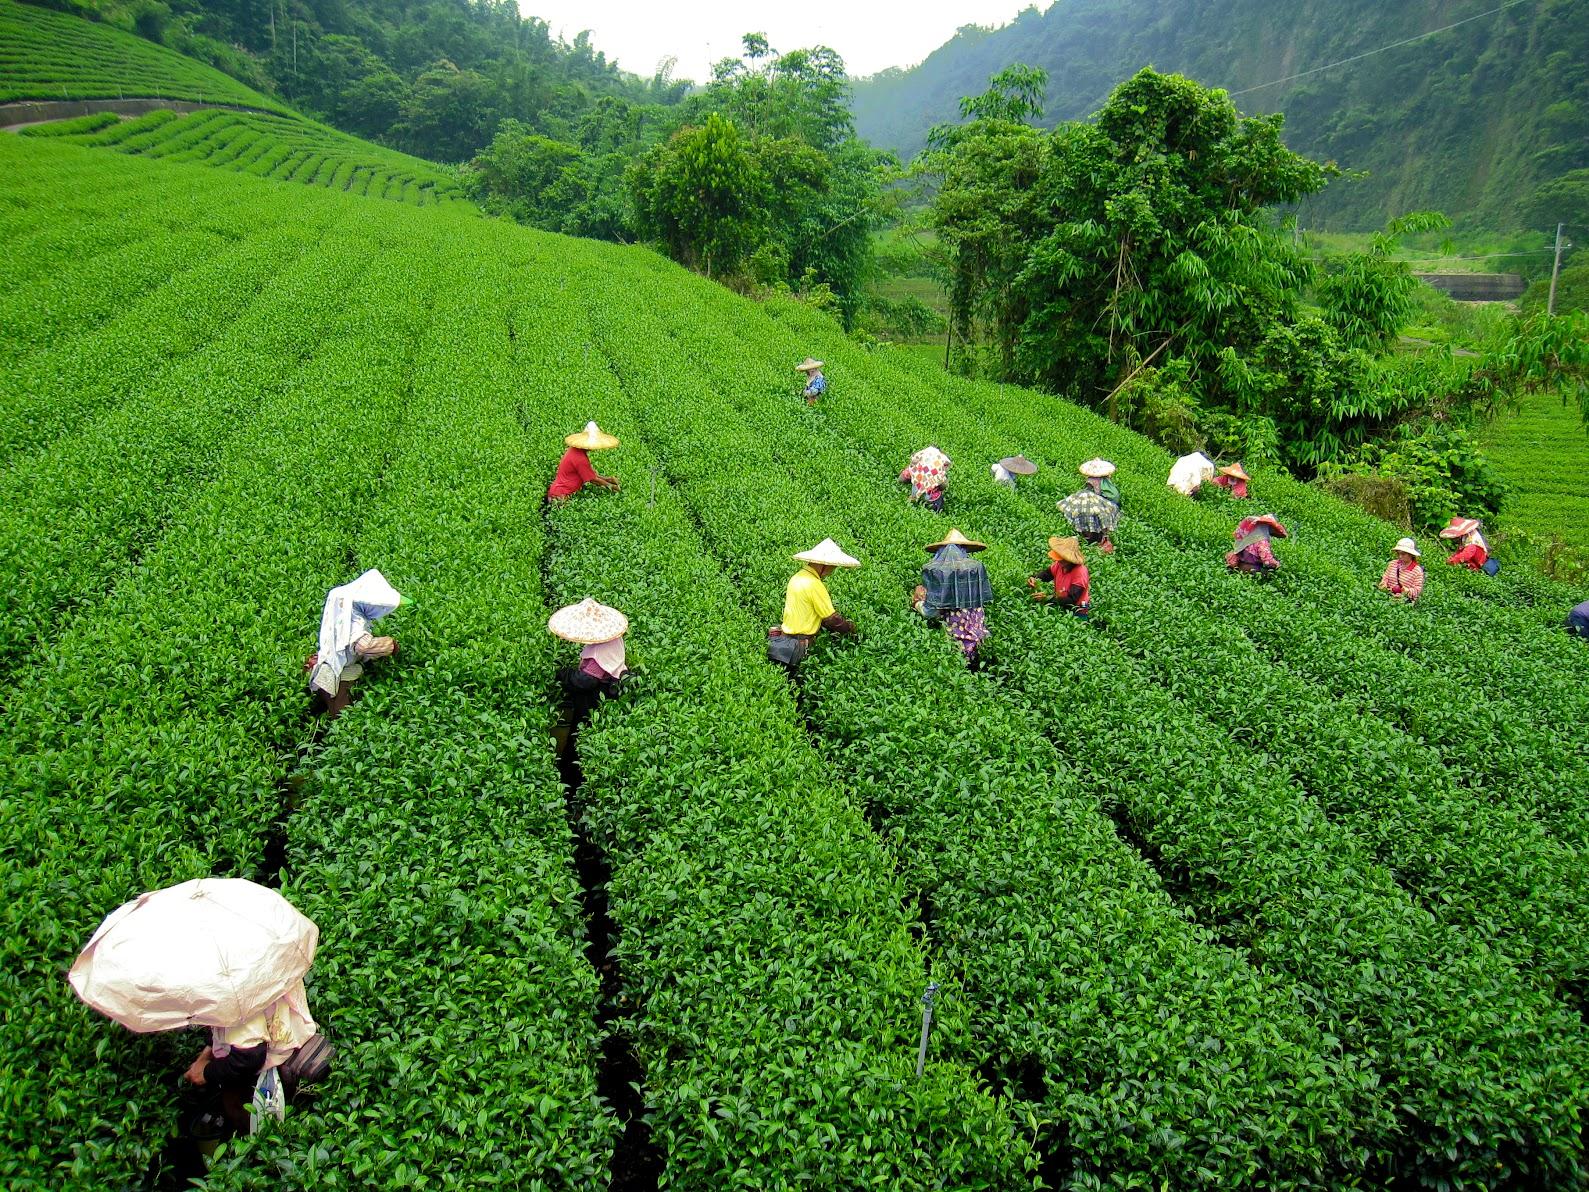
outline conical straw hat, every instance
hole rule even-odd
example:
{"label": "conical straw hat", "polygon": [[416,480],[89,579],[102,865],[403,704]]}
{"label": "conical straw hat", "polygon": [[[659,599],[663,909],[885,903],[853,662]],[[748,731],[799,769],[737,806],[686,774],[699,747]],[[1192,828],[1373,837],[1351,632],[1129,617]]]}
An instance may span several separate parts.
{"label": "conical straw hat", "polygon": [[1263,525],[1267,526],[1280,537],[1284,538],[1289,536],[1285,527],[1269,512],[1252,519],[1254,525]]}
{"label": "conical straw hat", "polygon": [[1116,466],[1112,463],[1101,458],[1095,458],[1085,462],[1079,466],[1079,472],[1084,476],[1090,478],[1103,478],[1112,475],[1116,470]]}
{"label": "conical straw hat", "polygon": [[549,619],[548,630],[554,635],[568,641],[587,645],[608,642],[622,636],[628,629],[628,618],[616,609],[603,605],[591,598],[586,598],[580,602],[557,610]]}
{"label": "conical straw hat", "polygon": [[824,362],[815,360],[808,356],[803,362],[794,367],[796,372],[803,372],[818,371],[824,367]]}
{"label": "conical straw hat", "polygon": [[967,538],[957,529],[951,529],[947,536],[940,541],[927,545],[924,549],[929,553],[950,545],[958,546],[970,553],[986,549],[986,544]]}
{"label": "conical straw hat", "polygon": [[1022,454],[1003,458],[998,461],[999,466],[1014,475],[1027,476],[1033,475],[1037,470],[1037,465],[1031,461],[1027,460]]}
{"label": "conical straw hat", "polygon": [[618,446],[620,440],[600,430],[596,422],[589,421],[583,431],[565,436],[565,442],[567,446],[589,450],[605,450]]}
{"label": "conical straw hat", "polygon": [[1048,540],[1049,549],[1056,553],[1062,560],[1078,565],[1086,563],[1078,537],[1072,536],[1062,538],[1051,536]]}
{"label": "conical straw hat", "polygon": [[1448,525],[1439,532],[1442,539],[1454,539],[1462,537],[1480,528],[1481,523],[1478,519],[1453,516]]}
{"label": "conical straw hat", "polygon": [[830,538],[826,538],[815,547],[793,555],[794,559],[808,563],[846,568],[855,568],[860,566],[859,561],[846,553]]}
{"label": "conical straw hat", "polygon": [[1218,471],[1225,476],[1241,481],[1250,481],[1251,478],[1244,471],[1241,462],[1230,465],[1219,467]]}

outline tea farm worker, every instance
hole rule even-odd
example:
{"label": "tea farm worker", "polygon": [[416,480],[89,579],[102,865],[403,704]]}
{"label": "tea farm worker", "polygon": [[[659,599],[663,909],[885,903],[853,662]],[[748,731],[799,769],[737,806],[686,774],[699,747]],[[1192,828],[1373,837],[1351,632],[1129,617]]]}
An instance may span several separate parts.
{"label": "tea farm worker", "polygon": [[1459,548],[1447,558],[1447,564],[1465,566],[1472,570],[1485,570],[1489,558],[1487,541],[1482,532],[1482,522],[1478,519],[1453,516],[1448,525],[1440,531],[1440,538],[1459,542]]}
{"label": "tea farm worker", "polygon": [[1115,550],[1109,536],[1118,524],[1120,509],[1120,491],[1111,478],[1116,470],[1114,463],[1096,457],[1080,465],[1079,470],[1085,480],[1084,487],[1058,503],[1058,508],[1082,539],[1098,544],[1105,554]]}
{"label": "tea farm worker", "polygon": [[1178,458],[1173,465],[1167,480],[1167,486],[1184,496],[1193,496],[1203,484],[1214,479],[1217,470],[1213,462],[1200,452],[1195,452]]}
{"label": "tea farm worker", "polygon": [[559,678],[570,691],[579,692],[599,691],[605,694],[617,694],[628,671],[625,658],[624,636],[628,627],[627,617],[616,609],[588,598],[558,610],[549,618],[548,629],[555,636],[583,646],[577,666],[559,670]]}
{"label": "tea farm worker", "polygon": [[1037,470],[1037,465],[1020,454],[1003,458],[991,465],[991,472],[994,482],[1014,490],[1017,484],[1016,477],[1033,475]]}
{"label": "tea farm worker", "polygon": [[322,710],[334,718],[350,703],[350,684],[362,677],[364,663],[396,654],[398,647],[394,637],[371,635],[370,626],[402,605],[404,599],[377,569],[367,570],[352,582],[331,589],[324,602],[317,652],[306,660],[311,696],[322,705]]}
{"label": "tea farm worker", "polygon": [[913,608],[927,619],[941,622],[949,636],[960,648],[968,664],[975,660],[979,646],[988,636],[984,608],[991,598],[991,585],[984,565],[972,556],[986,549],[986,544],[966,538],[958,529],[952,529],[946,537],[924,547],[934,557],[923,569],[923,583],[914,589]]}
{"label": "tea farm worker", "polygon": [[549,499],[561,501],[579,491],[587,484],[594,484],[610,490],[619,489],[619,480],[596,473],[589,459],[589,451],[609,450],[618,446],[618,439],[600,430],[596,422],[587,422],[584,430],[564,437],[567,448],[558,465],[554,480],[547,491]]}
{"label": "tea farm worker", "polygon": [[317,1033],[317,1027],[310,1014],[303,980],[295,981],[283,996],[252,1017],[229,1026],[210,1028],[210,1044],[203,1049],[184,1074],[185,1079],[197,1086],[211,1088],[222,1095],[223,1112],[234,1126],[247,1130],[247,1113],[241,1104],[251,1092],[260,1073],[279,1066]]}
{"label": "tea farm worker", "polygon": [[910,485],[912,503],[919,502],[933,512],[942,512],[945,497],[948,473],[951,466],[949,457],[934,446],[930,445],[912,454],[906,467],[900,474],[899,481]]}
{"label": "tea farm worker", "polygon": [[808,356],[804,361],[795,367],[795,371],[805,374],[806,382],[802,394],[808,405],[815,405],[828,386],[822,371],[824,364]]}
{"label": "tea farm worker", "polygon": [[1225,556],[1227,567],[1241,572],[1264,574],[1278,570],[1280,564],[1273,553],[1270,541],[1272,536],[1289,537],[1285,527],[1271,514],[1267,513],[1258,517],[1243,518],[1233,533],[1236,548]]}
{"label": "tea farm worker", "polygon": [[1394,557],[1386,568],[1379,585],[1380,590],[1387,591],[1394,597],[1405,600],[1408,604],[1416,603],[1423,589],[1425,574],[1420,562],[1421,555],[1414,540],[1409,537],[1403,537],[1394,546]]}
{"label": "tea farm worker", "polygon": [[1212,480],[1215,485],[1226,488],[1234,499],[1246,499],[1248,495],[1248,485],[1250,478],[1245,472],[1240,462],[1236,464],[1218,467],[1218,476]]}
{"label": "tea farm worker", "polygon": [[[1028,577],[1028,586],[1034,589],[1033,597],[1038,600],[1051,601],[1085,619],[1090,611],[1090,576],[1079,539],[1075,537],[1049,537],[1048,542],[1050,565]],[[1052,594],[1042,589],[1039,585],[1052,582]]]}
{"label": "tea farm worker", "polygon": [[1565,620],[1565,627],[1568,631],[1589,640],[1589,599],[1571,608]]}
{"label": "tea farm worker", "polygon": [[803,660],[817,634],[824,628],[842,635],[852,635],[857,631],[854,624],[836,612],[825,582],[826,578],[837,568],[856,568],[860,562],[842,551],[832,539],[828,538],[809,550],[798,553],[792,557],[803,565],[787,583],[782,622],[769,630],[768,657],[790,668]]}

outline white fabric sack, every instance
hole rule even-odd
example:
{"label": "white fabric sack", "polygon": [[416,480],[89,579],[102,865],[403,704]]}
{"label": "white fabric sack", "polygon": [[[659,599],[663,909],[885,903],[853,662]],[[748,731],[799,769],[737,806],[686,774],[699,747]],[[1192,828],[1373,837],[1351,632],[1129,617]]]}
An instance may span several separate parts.
{"label": "white fabric sack", "polygon": [[260,1133],[266,1116],[281,1122],[285,1115],[285,1091],[278,1068],[270,1068],[261,1072],[256,1082],[250,1109],[250,1135]]}
{"label": "white fabric sack", "polygon": [[[333,697],[355,656],[355,644],[368,630],[370,624],[396,609],[401,601],[401,596],[376,569],[370,569],[350,583],[333,588],[327,596],[322,615],[317,664],[311,678],[311,686]],[[358,678],[355,673],[348,678]]]}
{"label": "white fabric sack", "polygon": [[1167,483],[1169,487],[1185,496],[1190,496],[1199,489],[1201,485],[1213,479],[1217,473],[1214,463],[1201,453],[1192,453],[1178,459],[1172,467]]}

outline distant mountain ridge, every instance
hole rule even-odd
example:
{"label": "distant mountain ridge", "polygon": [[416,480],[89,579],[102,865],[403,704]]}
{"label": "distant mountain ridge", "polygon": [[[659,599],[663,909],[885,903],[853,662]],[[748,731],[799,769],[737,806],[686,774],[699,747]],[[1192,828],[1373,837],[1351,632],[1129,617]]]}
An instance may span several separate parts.
{"label": "distant mountain ridge", "polygon": [[[1243,111],[1284,111],[1291,147],[1369,176],[1361,181],[1340,180],[1308,205],[1308,215],[1341,227],[1377,227],[1391,214],[1426,207],[1502,227],[1518,224],[1517,210],[1540,183],[1589,164],[1589,0],[1524,0],[1493,13],[1502,0],[1293,0],[1056,0],[1045,13],[1029,7],[1001,30],[966,27],[914,69],[885,71],[855,84],[854,107],[859,133],[870,142],[909,155],[919,151],[932,124],[957,120],[957,100],[983,91],[989,75],[1016,61],[1045,68],[1050,76],[1046,122],[1090,116],[1115,85],[1146,64],[1231,90]],[[1447,32],[1281,85],[1260,86],[1464,20]]]}

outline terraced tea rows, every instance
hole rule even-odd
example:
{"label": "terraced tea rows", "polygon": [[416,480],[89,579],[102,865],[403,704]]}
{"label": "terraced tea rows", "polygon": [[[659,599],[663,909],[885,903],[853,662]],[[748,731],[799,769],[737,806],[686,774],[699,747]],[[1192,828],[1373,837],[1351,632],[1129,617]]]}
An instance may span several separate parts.
{"label": "terraced tea rows", "polygon": [[[182,1041],[134,1039],[71,1000],[60,974],[101,913],[139,891],[207,872],[275,877],[323,931],[309,997],[341,1054],[333,1080],[280,1126],[223,1153],[210,1187],[469,1185],[585,1188],[654,1162],[674,1186],[1204,1186],[1579,1186],[1584,1171],[1583,850],[1589,819],[1589,652],[1551,627],[1553,590],[1535,581],[1433,572],[1417,609],[1373,591],[1391,531],[1303,486],[1260,472],[1253,487],[1293,530],[1277,580],[1257,588],[1221,563],[1240,509],[1222,495],[1190,503],[1163,487],[1170,460],[1150,444],[1052,398],[944,377],[857,347],[800,306],[753,306],[644,252],[539,235],[457,211],[359,203],[333,188],[289,188],[194,164],[258,135],[260,172],[308,167],[272,120],[210,113],[0,142],[6,257],[1,401],[0,660],[7,713],[0,873],[7,885],[0,1052],[7,1058],[0,1177],[14,1187],[120,1187],[146,1181],[173,1130]],[[304,718],[301,671],[326,586],[377,565],[415,602],[394,624],[404,647],[328,732]],[[548,732],[560,709],[548,609],[590,593],[629,612],[632,683],[578,731],[578,787],[561,792]],[[1080,458],[1116,459],[1126,502],[1117,555],[1095,558],[1091,623],[1031,605],[1024,589]],[[952,524],[991,540],[992,635],[980,674],[906,607],[927,543]],[[820,644],[794,684],[761,657],[795,550],[831,534],[865,562],[832,584],[861,639]],[[618,435],[622,492],[542,505],[563,433],[593,416]],[[947,518],[907,505],[893,475],[927,441],[956,459]],[[797,401],[790,365],[809,351],[829,361],[830,392],[815,410]],[[991,484],[985,462],[1019,449],[1042,466],[1016,493]],[[943,985],[925,1076],[913,1077],[922,987]],[[609,1101],[618,1055],[633,1055],[647,1122]],[[579,901],[604,894],[617,940],[591,945]],[[576,849],[601,853],[611,884],[582,891]],[[69,141],[113,133],[142,154],[88,153]]]}
{"label": "terraced tea rows", "polygon": [[101,99],[144,97],[229,104],[287,113],[286,107],[211,67],[124,31],[49,9],[3,0],[0,4],[0,104],[24,100]]}
{"label": "terraced tea rows", "polygon": [[423,206],[444,202],[467,203],[454,177],[429,163],[372,145],[304,120],[261,114],[213,110],[182,116],[161,110],[133,120],[105,125],[91,119],[65,131],[46,124],[23,132],[88,146],[111,148],[124,153],[218,167],[263,178],[329,188]]}

